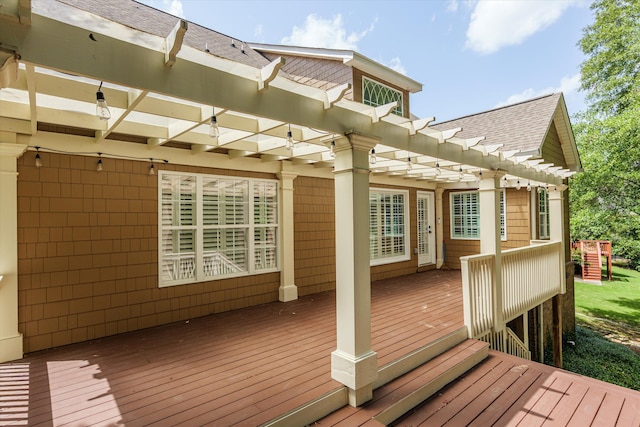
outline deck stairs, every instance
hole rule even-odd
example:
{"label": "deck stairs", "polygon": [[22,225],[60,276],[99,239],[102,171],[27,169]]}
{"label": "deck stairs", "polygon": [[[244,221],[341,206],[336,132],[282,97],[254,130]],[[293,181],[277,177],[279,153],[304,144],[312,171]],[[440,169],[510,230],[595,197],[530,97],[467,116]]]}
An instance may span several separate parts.
{"label": "deck stairs", "polygon": [[263,425],[265,426],[302,426],[306,425],[329,426],[357,426],[361,425],[374,426],[387,425],[400,417],[481,362],[488,356],[488,343],[481,341],[467,338],[467,328],[460,329],[440,339],[380,368],[378,378],[374,384],[373,399],[359,407],[348,406],[347,387],[340,387],[311,402],[304,405]]}
{"label": "deck stairs", "polygon": [[602,263],[601,258],[601,250],[598,242],[586,241],[581,241],[582,263],[582,279],[586,281],[600,282],[601,280]]}

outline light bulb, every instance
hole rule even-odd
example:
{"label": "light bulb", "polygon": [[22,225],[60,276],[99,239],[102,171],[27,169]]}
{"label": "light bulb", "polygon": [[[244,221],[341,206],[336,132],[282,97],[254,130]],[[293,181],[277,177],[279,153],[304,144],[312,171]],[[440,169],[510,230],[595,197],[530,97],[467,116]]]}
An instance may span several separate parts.
{"label": "light bulb", "polygon": [[149,175],[153,175],[155,174],[154,163],[152,162],[150,166],[149,173]]}
{"label": "light bulb", "polygon": [[518,179],[516,183],[516,187],[515,185],[516,190],[520,190],[521,189],[521,185],[519,179]]}
{"label": "light bulb", "polygon": [[503,183],[502,186],[506,188],[508,183],[507,177],[505,176],[502,182]]}
{"label": "light bulb", "polygon": [[99,172],[103,170],[103,167],[102,160],[100,157],[97,164],[97,171]]}
{"label": "light bulb", "polygon": [[540,186],[538,186],[537,189],[537,193],[539,194],[543,192],[543,188]]}
{"label": "light bulb", "polygon": [[103,92],[99,90],[96,94],[96,115],[99,119],[104,120],[108,120],[111,118],[111,114],[105,99]]}
{"label": "light bulb", "polygon": [[369,156],[369,163],[371,164],[375,164],[377,160],[376,156],[375,149],[371,149]]}
{"label": "light bulb", "polygon": [[460,165],[459,170],[459,178],[462,180],[464,177],[464,173],[462,168]]}
{"label": "light bulb", "polygon": [[441,171],[439,163],[440,162],[436,162],[436,168],[435,172],[437,176],[441,175]]}
{"label": "light bulb", "polygon": [[286,140],[286,144],[285,146],[287,150],[292,151],[293,149],[294,144],[291,128],[289,123],[289,128],[287,132]]}
{"label": "light bulb", "polygon": [[330,144],[330,149],[329,153],[331,158],[335,158],[335,140],[332,140]]}
{"label": "light bulb", "polygon": [[406,166],[407,171],[411,171],[412,169],[412,161],[410,155],[407,159],[407,168]]}
{"label": "light bulb", "polygon": [[41,158],[39,153],[39,149],[37,146],[37,152],[35,158],[35,166],[38,168],[42,167],[42,163]]}
{"label": "light bulb", "polygon": [[527,185],[527,191],[530,192],[531,192],[532,188],[530,181],[529,181]]}
{"label": "light bulb", "polygon": [[216,115],[212,115],[210,120],[209,129],[209,135],[211,138],[215,138],[219,137],[219,127],[217,121]]}
{"label": "light bulb", "polygon": [[482,178],[482,171],[479,171],[478,175],[476,177],[476,182],[480,182]]}

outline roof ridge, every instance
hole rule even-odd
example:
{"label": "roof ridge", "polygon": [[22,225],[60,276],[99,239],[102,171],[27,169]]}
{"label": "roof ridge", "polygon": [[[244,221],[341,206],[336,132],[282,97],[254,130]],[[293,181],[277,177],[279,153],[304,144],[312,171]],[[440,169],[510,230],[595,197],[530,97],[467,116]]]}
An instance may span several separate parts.
{"label": "roof ridge", "polygon": [[478,112],[454,118],[445,121],[439,122],[434,123],[434,125],[438,125],[450,122],[468,118],[500,110],[513,107],[519,105],[536,101],[545,98],[560,94],[563,92],[553,92],[548,94],[537,96],[537,97],[509,104]]}

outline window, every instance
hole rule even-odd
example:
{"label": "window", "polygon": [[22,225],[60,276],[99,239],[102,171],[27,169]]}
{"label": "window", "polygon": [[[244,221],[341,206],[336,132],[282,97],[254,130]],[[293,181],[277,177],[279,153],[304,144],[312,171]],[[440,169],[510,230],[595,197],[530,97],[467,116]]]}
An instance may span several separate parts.
{"label": "window", "polygon": [[396,101],[400,102],[397,108],[393,110],[393,113],[399,116],[403,116],[403,94],[402,92],[387,86],[370,79],[363,77],[362,82],[363,87],[362,91],[363,95],[363,102],[365,105],[376,106],[385,105]]}
{"label": "window", "polygon": [[[456,239],[480,239],[480,219],[479,196],[479,192],[456,192],[451,194],[450,200],[451,204],[450,217],[451,215],[451,238]],[[500,192],[500,229],[502,240],[506,240],[506,210],[505,193],[503,189]]]}
{"label": "window", "polygon": [[159,196],[159,241],[159,265],[160,287],[277,270],[277,244],[278,218],[277,181],[160,171],[159,176],[160,181]]}
{"label": "window", "polygon": [[549,228],[550,230],[549,219],[549,195],[546,189],[540,187],[538,194],[538,202],[539,236],[540,239],[549,239],[550,235]]}
{"label": "window", "polygon": [[370,257],[372,265],[376,265],[395,262],[410,259],[409,242],[408,195],[408,191],[372,189],[369,196],[370,204]]}

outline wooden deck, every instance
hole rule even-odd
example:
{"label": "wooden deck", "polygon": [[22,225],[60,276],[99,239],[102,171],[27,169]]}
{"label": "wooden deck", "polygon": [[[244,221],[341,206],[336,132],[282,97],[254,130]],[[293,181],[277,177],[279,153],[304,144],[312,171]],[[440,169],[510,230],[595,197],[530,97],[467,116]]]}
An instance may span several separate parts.
{"label": "wooden deck", "polygon": [[[335,348],[335,293],[328,292],[305,297],[289,303],[273,303],[32,354],[15,362],[0,364],[0,425],[57,426],[167,426],[171,425],[258,426],[342,386],[330,377],[330,354]],[[640,426],[640,393],[625,389],[490,350],[486,360],[444,388],[397,420],[391,425],[404,426],[517,425]],[[377,282],[372,285],[372,315],[373,347],[378,353],[380,367],[458,329],[462,324],[462,302],[459,271],[437,271]],[[438,376],[440,367],[479,346],[469,340],[446,353],[374,391],[374,401],[366,404],[364,412],[347,408],[342,413],[353,414],[367,425],[382,425],[371,417],[375,408],[384,410],[384,400],[397,401],[402,392],[414,392],[431,376]],[[335,413],[317,421],[314,425],[356,425]]]}
{"label": "wooden deck", "polygon": [[[304,297],[290,303],[272,303],[254,307],[32,354],[16,362],[0,364],[0,425],[58,426],[243,425],[250,426],[259,425],[341,386],[330,376],[330,354],[335,348],[335,293],[327,292]],[[460,328],[462,324],[462,297],[459,271],[436,271],[376,282],[372,286],[372,346],[378,354],[378,365],[382,366]]]}

